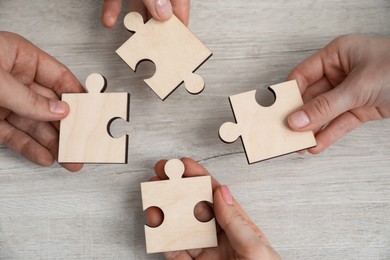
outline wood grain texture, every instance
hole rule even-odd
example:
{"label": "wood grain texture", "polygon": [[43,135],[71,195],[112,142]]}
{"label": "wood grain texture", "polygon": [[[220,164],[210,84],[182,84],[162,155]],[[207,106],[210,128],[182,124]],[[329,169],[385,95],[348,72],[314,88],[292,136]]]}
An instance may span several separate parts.
{"label": "wood grain texture", "polygon": [[240,136],[249,163],[253,163],[313,147],[317,144],[312,131],[302,132],[292,131],[288,126],[286,120],[289,114],[303,105],[302,99],[296,80],[289,81],[270,86],[269,90],[275,95],[274,102],[271,106],[263,106],[258,103],[256,99],[256,90],[249,91],[228,97],[232,108],[234,116],[236,122],[225,122],[219,129],[219,135],[223,141],[230,143],[235,142]]}
{"label": "wood grain texture", "polygon": [[[285,259],[388,259],[390,253],[390,121],[386,120],[367,123],[350,133],[326,151],[316,156],[292,154],[251,165],[247,164],[241,143],[225,144],[217,137],[221,123],[233,120],[227,96],[255,89],[265,94],[269,85],[285,81],[288,74],[296,64],[322,47],[338,35],[348,33],[378,34],[390,37],[390,2],[386,0],[366,1],[362,0],[296,1],[270,0],[255,1],[241,0],[191,1],[190,28],[213,53],[213,57],[197,70],[207,85],[201,94],[192,96],[181,86],[163,102],[146,87],[143,79],[154,75],[153,64],[141,64],[134,74],[114,51],[130,37],[120,22],[111,30],[104,29],[100,22],[101,4],[93,0],[77,1],[37,1],[1,0],[0,5],[0,29],[21,34],[69,67],[81,82],[93,71],[104,75],[109,83],[107,92],[131,92],[130,124],[118,122],[113,127],[114,135],[129,134],[129,162],[125,165],[88,165],[79,174],[70,174],[56,164],[47,169],[32,164],[0,145],[0,259],[163,259],[161,255],[147,255],[144,240],[144,216],[141,200],[140,184],[153,175],[153,166],[160,158],[191,157],[203,164],[220,182],[229,185],[232,193]],[[121,21],[128,10],[121,13]]]}
{"label": "wood grain texture", "polygon": [[213,203],[213,195],[210,176],[204,176],[188,178],[182,178],[185,169],[183,163],[178,159],[171,159],[165,165],[165,172],[169,179],[159,181],[145,182],[141,183],[142,202],[144,211],[151,207],[156,207],[160,208],[164,215],[163,222],[157,227],[150,227],[145,224],[145,236],[147,252],[151,253],[173,251],[202,248],[214,247],[218,246],[215,219],[205,222],[201,222],[197,220],[194,214],[195,206],[201,201]]}
{"label": "wood grain texture", "polygon": [[163,23],[152,18],[148,22],[144,24],[142,16],[136,12],[131,12],[124,17],[124,25],[130,31],[135,32],[135,34],[115,51],[135,72],[138,63],[147,60],[151,61],[155,64],[156,68],[155,74],[150,78],[144,80],[147,85],[163,100],[183,82],[187,91],[193,94],[199,94],[203,89],[205,84],[203,78],[199,75],[193,73],[196,69],[204,63],[212,54],[186,26],[174,15]]}
{"label": "wood grain texture", "polygon": [[103,93],[106,87],[106,79],[101,75],[93,72],[86,80],[86,84],[87,93],[66,93],[62,94],[62,100],[68,103],[70,110],[69,114],[60,123],[58,162],[63,163],[127,163],[127,157],[128,136],[126,135],[116,138],[111,135],[110,129],[113,121],[119,118],[128,121],[128,110],[130,98],[129,93]]}

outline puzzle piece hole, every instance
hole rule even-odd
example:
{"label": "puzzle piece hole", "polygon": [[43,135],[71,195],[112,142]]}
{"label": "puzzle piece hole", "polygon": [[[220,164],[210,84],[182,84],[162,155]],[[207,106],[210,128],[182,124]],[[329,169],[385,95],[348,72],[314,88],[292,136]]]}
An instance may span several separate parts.
{"label": "puzzle piece hole", "polygon": [[258,89],[257,89],[255,94],[255,98],[258,104],[264,107],[269,107],[273,105],[275,103],[276,99],[276,95],[274,91],[270,88],[260,88]]}
{"label": "puzzle piece hole", "polygon": [[117,117],[112,119],[108,122],[107,129],[108,134],[113,138],[119,138],[129,133],[129,127],[130,123],[120,117]]}
{"label": "puzzle piece hole", "polygon": [[153,206],[151,207],[150,207],[145,210],[146,220],[146,225],[153,228],[159,227],[163,222],[164,220],[164,214],[162,210],[159,207]]}
{"label": "puzzle piece hole", "polygon": [[155,73],[156,69],[156,66],[154,62],[148,59],[142,59],[137,63],[134,71],[138,74],[136,75],[143,79],[148,79],[152,77]]}
{"label": "puzzle piece hole", "polygon": [[201,201],[197,203],[194,208],[194,215],[197,220],[201,222],[208,222],[214,218],[215,216],[212,208],[212,204],[206,201]]}

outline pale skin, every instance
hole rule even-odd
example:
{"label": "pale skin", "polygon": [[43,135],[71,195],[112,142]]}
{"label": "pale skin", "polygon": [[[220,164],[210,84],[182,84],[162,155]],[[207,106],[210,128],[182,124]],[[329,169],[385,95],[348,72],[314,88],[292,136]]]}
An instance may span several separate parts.
{"label": "pale skin", "polygon": [[[148,20],[152,17],[157,20],[162,21],[168,20],[174,13],[185,25],[188,25],[190,8],[190,0],[128,0],[130,11],[134,11],[140,13],[144,17],[144,21]],[[106,28],[112,28],[116,23],[118,19],[120,13],[122,9],[122,0],[104,0],[101,19],[103,24]]]}
{"label": "pale skin", "polygon": [[[65,92],[83,92],[82,86],[68,68],[21,36],[7,32],[0,32],[0,142],[29,160],[41,166],[50,166],[56,161],[58,150],[58,136],[59,120],[64,119],[69,112],[69,106],[64,102],[60,101],[61,94]],[[82,168],[83,164],[64,164],[63,167],[70,171],[77,171]]]}
{"label": "pale skin", "polygon": [[[165,258],[171,260],[178,260],[195,259],[199,260],[220,259],[235,259],[256,260],[260,259],[269,260],[281,259],[277,252],[271,246],[269,242],[262,232],[253,222],[232,196],[227,186],[222,185],[212,177],[212,184],[214,196],[214,201],[213,208],[206,203],[195,209],[195,214],[197,218],[203,221],[209,220],[214,216],[218,224],[218,247],[169,252],[164,253]],[[189,158],[182,158],[185,168],[184,177],[192,177],[210,175],[208,171],[201,165],[195,161]],[[162,217],[156,209],[152,208],[146,212],[147,218],[147,224],[151,226],[156,226],[161,223]],[[156,176],[150,180],[155,181],[167,179],[164,169],[165,164],[168,160],[162,160],[156,163],[155,169]]]}
{"label": "pale skin", "polygon": [[307,151],[314,154],[322,152],[350,131],[368,121],[389,118],[390,110],[390,39],[369,37],[358,35],[347,35],[338,37],[321,50],[305,60],[291,72],[289,79],[296,79],[303,97],[304,105],[288,117],[288,123],[293,130],[300,131],[312,130],[315,134],[317,146]]}

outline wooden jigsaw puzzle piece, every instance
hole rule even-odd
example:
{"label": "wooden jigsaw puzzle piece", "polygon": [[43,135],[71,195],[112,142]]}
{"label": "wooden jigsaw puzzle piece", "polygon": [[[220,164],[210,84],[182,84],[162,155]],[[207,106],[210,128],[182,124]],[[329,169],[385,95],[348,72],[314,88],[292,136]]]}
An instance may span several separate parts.
{"label": "wooden jigsaw puzzle piece", "polygon": [[148,60],[152,61],[147,50],[153,47],[155,39],[148,39],[148,30],[144,30],[145,25],[142,17],[139,13],[135,12],[131,12],[125,16],[124,21],[125,27],[131,32],[136,33],[129,38],[125,43],[116,50],[116,52],[130,67],[133,71],[137,71],[136,70],[138,63],[143,61]]}
{"label": "wooden jigsaw puzzle piece", "polygon": [[164,218],[163,222],[160,226],[153,228],[145,226],[145,234],[147,250],[148,253],[163,252],[169,251],[211,247],[217,246],[216,227],[214,218],[208,222],[201,222],[196,219],[194,213],[194,208],[198,202],[205,201],[213,203],[213,196],[211,184],[211,177],[207,176],[187,178],[182,178],[184,171],[184,166],[182,162],[176,158],[167,162],[165,166],[165,171],[170,179],[168,180],[141,183],[142,201],[144,210],[154,206],[160,208],[164,214]]}
{"label": "wooden jigsaw puzzle piece", "polygon": [[275,103],[269,107],[263,107],[258,104],[256,100],[256,90],[250,91],[235,95],[229,97],[235,119],[237,123],[227,122],[221,125],[219,132],[220,138],[224,141],[229,143],[233,142],[239,137],[241,137],[249,164],[259,161],[315,146],[316,142],[312,131],[304,132],[297,132],[293,131],[288,127],[286,119],[288,115],[303,104],[302,99],[296,81],[294,80],[270,86],[270,90],[274,92],[275,96]]}
{"label": "wooden jigsaw puzzle piece", "polygon": [[202,65],[212,54],[188,28],[174,15],[167,21],[161,22],[152,18],[145,24],[143,23],[142,16],[137,13],[133,12],[126,15],[124,20],[125,26],[129,31],[136,32],[133,36],[115,51],[135,72],[138,63],[144,60],[150,60],[156,65],[156,73],[150,78],[143,81],[163,100],[183,82],[188,92],[195,94],[200,93],[204,87],[204,82],[202,77],[193,73],[196,69]]}
{"label": "wooden jigsaw puzzle piece", "polygon": [[86,81],[87,93],[62,94],[62,100],[68,103],[70,107],[70,111],[67,117],[60,122],[60,137],[58,161],[62,163],[127,163],[127,154],[128,136],[126,135],[119,138],[113,138],[110,133],[110,125],[115,119],[120,118],[128,121],[129,98],[129,93],[101,93],[106,86],[106,82],[103,76],[95,73],[90,75]]}

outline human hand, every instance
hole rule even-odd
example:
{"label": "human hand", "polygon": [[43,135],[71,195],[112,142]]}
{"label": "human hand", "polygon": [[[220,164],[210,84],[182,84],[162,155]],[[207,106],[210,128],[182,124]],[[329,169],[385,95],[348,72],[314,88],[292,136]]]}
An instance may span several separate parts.
{"label": "human hand", "polygon": [[[157,20],[164,21],[170,18],[173,12],[185,25],[188,25],[190,5],[190,0],[128,0],[129,4],[130,10],[140,13],[143,17],[145,21],[152,17]],[[108,28],[112,28],[115,24],[121,11],[122,7],[122,0],[104,0],[102,14],[102,22],[104,26]]]}
{"label": "human hand", "polygon": [[[83,88],[69,69],[25,39],[18,35],[7,32],[0,32],[0,144],[4,144],[16,152],[21,154],[29,160],[43,166],[51,166],[58,154],[58,121],[64,118],[69,113],[69,106],[58,99],[63,92],[81,92]],[[82,168],[82,164],[65,164],[62,166],[70,171],[77,171]]]}
{"label": "human hand", "polygon": [[316,134],[317,146],[308,150],[311,153],[316,154],[326,149],[351,130],[368,121],[387,118],[390,116],[390,39],[378,38],[373,38],[357,35],[347,35],[338,37],[321,50],[310,57],[297,66],[289,75],[289,79],[296,79],[303,97],[304,105],[288,117],[288,123],[293,130],[300,131],[312,131]]}
{"label": "human hand", "polygon": [[[237,202],[231,195],[227,186],[222,186],[212,177],[212,184],[214,195],[214,213],[210,206],[206,203],[201,203],[196,207],[194,211],[197,218],[202,221],[208,221],[215,216],[218,225],[218,247],[168,252],[164,253],[165,258],[170,260],[179,259],[242,259],[280,259],[280,257],[272,247],[264,235],[254,223],[250,219]],[[208,171],[202,166],[190,158],[181,159],[185,166],[184,177],[192,177],[209,175]],[[148,226],[157,227],[162,221],[162,217],[158,210],[154,208],[150,208],[146,212]],[[167,179],[164,168],[166,160],[160,160],[155,166],[155,172],[157,176],[153,177],[151,181]]]}

